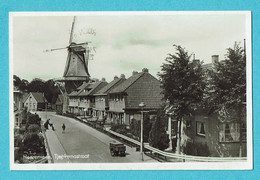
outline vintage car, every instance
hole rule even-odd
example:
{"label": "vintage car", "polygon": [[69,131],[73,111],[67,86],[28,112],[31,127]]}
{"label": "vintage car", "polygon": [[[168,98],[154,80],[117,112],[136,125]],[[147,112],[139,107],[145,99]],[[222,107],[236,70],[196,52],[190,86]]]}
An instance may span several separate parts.
{"label": "vintage car", "polygon": [[126,146],[124,144],[113,141],[111,142],[110,143],[110,147],[109,145],[110,149],[110,152],[112,156],[124,156],[126,155],[125,151],[126,153]]}

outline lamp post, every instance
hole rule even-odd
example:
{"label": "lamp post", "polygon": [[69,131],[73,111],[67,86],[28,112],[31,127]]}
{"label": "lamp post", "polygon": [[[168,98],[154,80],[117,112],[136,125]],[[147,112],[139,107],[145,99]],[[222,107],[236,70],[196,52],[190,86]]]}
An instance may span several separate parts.
{"label": "lamp post", "polygon": [[139,105],[139,106],[141,109],[141,129],[140,142],[140,146],[141,160],[144,161],[143,156],[143,118],[144,120],[143,113],[143,108],[145,107],[145,103],[143,102],[142,101]]}

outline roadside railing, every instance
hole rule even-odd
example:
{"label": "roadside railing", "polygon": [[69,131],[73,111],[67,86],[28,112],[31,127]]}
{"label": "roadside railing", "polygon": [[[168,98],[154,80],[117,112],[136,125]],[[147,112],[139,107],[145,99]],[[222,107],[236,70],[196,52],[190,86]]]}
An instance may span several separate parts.
{"label": "roadside railing", "polygon": [[[193,162],[243,162],[247,160],[247,157],[210,157],[196,156],[181,154],[173,153],[162,151],[156,148],[149,146],[149,144],[148,143],[144,143],[144,148],[152,153],[156,153],[167,158],[171,158],[180,160],[184,161]],[[137,145],[140,146],[140,142],[126,136],[110,130],[106,130],[106,129],[104,130],[116,136],[128,141]]]}

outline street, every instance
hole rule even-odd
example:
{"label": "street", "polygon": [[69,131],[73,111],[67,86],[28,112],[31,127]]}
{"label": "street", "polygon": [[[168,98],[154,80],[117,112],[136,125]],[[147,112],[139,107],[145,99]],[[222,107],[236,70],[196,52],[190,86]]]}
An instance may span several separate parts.
{"label": "street", "polygon": [[[126,146],[126,157],[112,157],[109,150],[109,142],[113,140],[112,138],[74,119],[54,114],[56,112],[45,112],[39,111],[38,113],[44,123],[46,119],[50,119],[50,123],[53,123],[55,130],[54,132],[50,127],[46,132],[47,141],[53,158],[54,163],[87,163],[99,163],[128,162],[157,162],[157,161],[145,155],[144,156],[144,161],[141,160],[140,152],[136,152],[135,148],[133,148]],[[66,127],[65,133],[62,133],[62,124],[65,123]]]}

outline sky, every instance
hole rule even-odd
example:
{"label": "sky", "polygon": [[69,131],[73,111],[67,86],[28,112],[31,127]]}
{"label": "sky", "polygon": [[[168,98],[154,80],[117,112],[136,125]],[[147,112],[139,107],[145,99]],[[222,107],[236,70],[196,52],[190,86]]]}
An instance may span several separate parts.
{"label": "sky", "polygon": [[[195,59],[199,59],[206,63],[211,63],[211,55],[219,55],[219,59],[224,59],[228,48],[233,46],[235,41],[242,43],[247,35],[246,18],[245,14],[224,13],[210,14],[180,14],[180,13],[168,15],[152,13],[148,15],[119,15],[113,14],[85,15],[76,16],[75,28],[73,35],[73,42],[79,43],[86,42],[92,42],[88,45],[95,48],[96,52],[92,50],[93,60],[89,60],[88,68],[91,78],[96,78],[100,79],[104,77],[109,83],[115,75],[125,74],[126,78],[130,77],[133,71],[140,71],[144,68],[148,68],[150,73],[158,79],[157,73],[161,71],[161,66],[165,61],[168,53],[173,54],[176,52],[173,45],[180,45],[186,49],[189,54],[195,53]],[[30,81],[35,78],[40,78],[44,80],[62,77],[64,70],[67,57],[67,49],[45,52],[43,51],[54,48],[61,48],[69,45],[70,32],[73,19],[72,15],[61,16],[47,15],[39,15],[35,14],[32,16],[13,16],[12,33],[10,42],[13,48],[13,74],[17,75],[21,78]]]}

